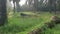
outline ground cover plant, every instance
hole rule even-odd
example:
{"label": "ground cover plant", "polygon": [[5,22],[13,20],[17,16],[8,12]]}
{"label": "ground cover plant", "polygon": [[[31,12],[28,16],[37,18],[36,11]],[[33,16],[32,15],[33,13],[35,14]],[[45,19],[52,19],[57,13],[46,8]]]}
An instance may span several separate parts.
{"label": "ground cover plant", "polygon": [[[11,14],[12,15],[14,15],[12,17],[8,17],[8,24],[4,24],[6,25],[0,27],[0,34],[27,34],[33,30],[37,29],[38,28],[39,28],[44,25],[45,22],[50,21],[50,17],[54,14],[50,14],[49,12],[42,12],[39,14],[35,13],[36,15],[40,15],[37,17],[34,16],[30,17],[21,17],[20,13],[27,13],[30,15],[31,14],[35,14],[33,12],[21,12],[17,13],[13,14],[15,15]],[[50,29],[47,29],[46,33],[47,31],[49,32],[51,31],[48,31]],[[8,16],[10,16],[9,14]],[[55,29],[56,29],[56,28],[55,27]],[[53,28],[53,30],[54,30],[54,29]],[[60,30],[59,29],[59,31],[60,31]],[[47,33],[47,34],[48,34],[49,33]]]}

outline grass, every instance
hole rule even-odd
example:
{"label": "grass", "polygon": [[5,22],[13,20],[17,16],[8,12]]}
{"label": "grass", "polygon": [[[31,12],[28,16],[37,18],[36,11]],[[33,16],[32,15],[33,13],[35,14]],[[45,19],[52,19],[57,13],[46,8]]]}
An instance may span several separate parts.
{"label": "grass", "polygon": [[60,24],[57,24],[54,28],[50,29],[48,28],[45,32],[45,34],[60,34]]}
{"label": "grass", "polygon": [[[22,18],[20,15],[20,13],[17,13],[13,16],[9,18],[8,19],[8,24],[4,24],[6,25],[0,27],[0,34],[26,34],[35,29],[39,28],[44,25],[45,22],[50,21],[50,17],[53,15],[51,14],[47,12],[47,14],[45,11],[44,13],[40,13],[39,16],[40,17],[32,17]],[[32,12],[22,12],[25,13],[32,14]],[[47,31],[49,30],[48,28]],[[37,13],[37,15],[38,15],[38,14]],[[59,29],[59,31],[60,31],[60,30]]]}

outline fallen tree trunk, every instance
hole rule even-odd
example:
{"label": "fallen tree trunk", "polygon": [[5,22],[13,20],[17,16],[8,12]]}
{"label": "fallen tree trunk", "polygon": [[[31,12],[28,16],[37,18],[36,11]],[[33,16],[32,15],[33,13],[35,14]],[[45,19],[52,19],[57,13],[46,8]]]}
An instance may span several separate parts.
{"label": "fallen tree trunk", "polygon": [[47,28],[50,28],[51,29],[57,25],[55,24],[60,24],[60,18],[56,16],[52,16],[51,18],[51,22],[48,22],[43,25],[45,26],[42,26],[42,27],[32,31],[29,33],[27,34],[45,34],[43,33],[46,29],[47,31]]}

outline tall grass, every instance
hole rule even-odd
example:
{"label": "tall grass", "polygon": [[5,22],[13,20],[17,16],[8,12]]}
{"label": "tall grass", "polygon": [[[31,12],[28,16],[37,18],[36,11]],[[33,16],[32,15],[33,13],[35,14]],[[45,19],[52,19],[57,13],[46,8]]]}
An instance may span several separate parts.
{"label": "tall grass", "polygon": [[[45,22],[50,21],[50,17],[53,15],[47,12],[47,13],[40,13],[39,15],[40,15],[38,18],[37,17],[33,17],[33,18],[32,17],[23,18],[20,16],[20,13],[17,13],[13,17],[10,18],[8,18],[8,24],[5,24],[5,25],[0,27],[0,34],[26,34],[35,29],[38,28],[43,25]],[[38,14],[37,15],[38,15]]]}

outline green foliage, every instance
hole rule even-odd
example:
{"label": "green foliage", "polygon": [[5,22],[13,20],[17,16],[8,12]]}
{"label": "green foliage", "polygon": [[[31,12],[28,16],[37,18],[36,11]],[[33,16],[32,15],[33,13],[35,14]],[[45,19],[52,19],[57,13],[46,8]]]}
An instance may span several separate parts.
{"label": "green foliage", "polygon": [[[26,34],[29,33],[31,31],[36,29],[39,28],[44,25],[45,22],[50,21],[50,18],[53,15],[47,12],[47,13],[46,12],[42,12],[39,14],[40,16],[39,17],[28,17],[27,18],[26,17],[24,18],[20,16],[20,13],[16,13],[13,17],[8,18],[8,21],[10,23],[6,24],[5,25],[0,27],[0,34]],[[28,12],[29,14],[31,14],[31,12]],[[26,13],[26,12],[25,12]],[[37,14],[38,15],[38,14]],[[47,30],[48,31],[48,30]],[[49,33],[49,32],[48,33]]]}
{"label": "green foliage", "polygon": [[47,28],[47,31],[46,29],[45,34],[60,34],[60,24],[58,24],[53,28],[51,29]]}

